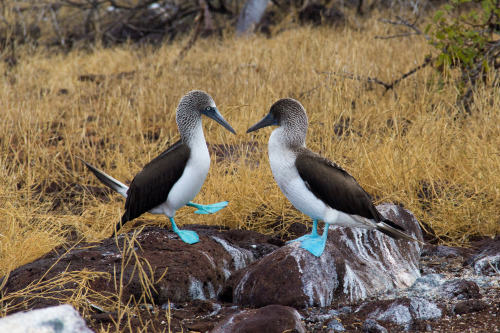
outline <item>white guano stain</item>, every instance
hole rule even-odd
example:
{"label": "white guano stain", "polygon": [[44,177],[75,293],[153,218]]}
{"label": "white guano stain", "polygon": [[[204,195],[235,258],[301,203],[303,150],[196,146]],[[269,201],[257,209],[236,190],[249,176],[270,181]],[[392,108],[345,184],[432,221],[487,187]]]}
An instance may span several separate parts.
{"label": "white guano stain", "polygon": [[247,271],[236,287],[234,291],[234,299],[240,299],[242,294],[243,294],[244,288],[245,285],[248,279],[250,274],[249,271]]}
{"label": "white guano stain", "polygon": [[345,268],[344,282],[344,286],[343,291],[346,296],[348,296],[350,301],[353,302],[357,300],[362,299],[367,297],[367,291],[365,287],[366,282],[361,279],[351,268],[347,262]]}
{"label": "white guano stain", "polygon": [[333,295],[338,286],[338,281],[336,269],[333,258],[328,254],[325,254],[313,260],[310,260],[310,254],[297,246],[294,246],[291,250],[290,255],[296,260],[301,280],[302,290],[309,300],[306,306],[312,306],[317,305],[323,307],[325,307],[331,304],[333,300]]}
{"label": "white guano stain", "polygon": [[226,280],[231,276],[231,272],[229,268],[229,264],[228,264],[227,260],[224,259],[222,260],[223,264],[223,272]]}
{"label": "white guano stain", "polygon": [[242,269],[255,260],[253,254],[248,250],[233,246],[226,241],[218,237],[212,236],[211,238],[221,245],[231,256],[233,258],[235,269],[236,270]]}
{"label": "white guano stain", "polygon": [[206,298],[205,294],[203,290],[203,286],[202,282],[197,279],[190,277],[189,296],[193,299],[197,299],[206,300]]}

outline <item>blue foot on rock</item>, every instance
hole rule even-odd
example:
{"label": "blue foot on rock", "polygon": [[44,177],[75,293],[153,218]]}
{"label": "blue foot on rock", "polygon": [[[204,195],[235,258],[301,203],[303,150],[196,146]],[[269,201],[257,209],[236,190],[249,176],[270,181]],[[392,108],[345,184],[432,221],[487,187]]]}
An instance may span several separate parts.
{"label": "blue foot on rock", "polygon": [[326,238],[321,237],[311,238],[301,242],[301,243],[300,247],[308,251],[317,257],[321,256],[325,248],[326,242]]}
{"label": "blue foot on rock", "polygon": [[325,248],[326,244],[329,227],[329,223],[325,223],[323,234],[323,235],[319,237],[310,238],[303,241],[301,243],[300,247],[307,250],[315,256],[318,257],[322,254]]}
{"label": "blue foot on rock", "polygon": [[199,242],[199,237],[196,232],[189,230],[177,230],[176,233],[185,243],[192,244]]}
{"label": "blue foot on rock", "polygon": [[198,242],[199,242],[199,237],[196,232],[189,230],[181,230],[177,227],[173,217],[169,217],[169,218],[171,222],[173,231],[180,237],[183,242],[190,244],[194,244]]}
{"label": "blue foot on rock", "polygon": [[208,205],[204,205],[191,202],[190,202],[186,205],[189,206],[194,207],[198,209],[198,210],[194,212],[197,214],[212,214],[224,208],[228,205],[228,201],[222,201],[224,202],[220,202]]}

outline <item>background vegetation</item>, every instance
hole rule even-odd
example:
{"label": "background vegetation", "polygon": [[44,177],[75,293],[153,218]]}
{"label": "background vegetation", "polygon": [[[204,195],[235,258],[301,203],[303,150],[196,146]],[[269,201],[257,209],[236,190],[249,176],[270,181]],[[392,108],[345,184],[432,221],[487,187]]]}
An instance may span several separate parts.
{"label": "background vegetation", "polygon": [[[462,76],[461,70],[450,67],[445,77],[429,65],[398,83],[394,89],[384,93],[384,87],[364,78],[372,76],[389,83],[418,66],[426,56],[437,52],[434,46],[419,35],[387,40],[374,37],[393,34],[395,28],[378,20],[384,14],[374,14],[355,23],[347,19],[341,27],[298,27],[290,17],[274,28],[272,38],[258,35],[235,39],[231,31],[224,30],[223,35],[199,39],[186,51],[189,35],[157,47],[126,44],[109,48],[99,46],[62,52],[49,48],[15,44],[15,65],[6,60],[0,64],[0,208],[0,277],[60,245],[69,246],[75,240],[95,242],[110,236],[123,210],[124,200],[118,195],[101,191],[98,182],[74,156],[79,156],[118,179],[127,182],[150,160],[179,138],[175,122],[175,108],[180,98],[191,89],[203,89],[212,95],[222,113],[239,134],[233,135],[209,119],[204,119],[205,135],[212,149],[212,164],[208,178],[195,202],[206,204],[226,200],[231,201],[227,208],[211,216],[194,215],[192,207],[178,210],[176,221],[181,225],[197,223],[247,229],[284,236],[292,222],[310,223],[309,219],[292,207],[275,184],[269,166],[266,147],[270,129],[246,135],[245,130],[266,114],[273,102],[284,97],[297,98],[305,107],[310,118],[307,146],[345,167],[377,201],[399,203],[414,213],[425,228],[439,240],[456,245],[465,245],[476,236],[494,236],[500,232],[500,93],[498,84],[474,86],[474,105],[466,114],[457,102],[462,95],[454,81]],[[145,214],[137,222],[171,228],[166,217]],[[494,82],[496,71],[487,71],[483,82]],[[353,73],[364,76],[353,81]]]}

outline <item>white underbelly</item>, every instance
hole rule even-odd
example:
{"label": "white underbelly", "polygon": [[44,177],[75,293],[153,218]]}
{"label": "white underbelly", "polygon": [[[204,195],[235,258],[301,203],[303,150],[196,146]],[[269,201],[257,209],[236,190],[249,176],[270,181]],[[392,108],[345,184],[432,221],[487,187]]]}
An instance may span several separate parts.
{"label": "white underbelly", "polygon": [[193,156],[188,162],[181,177],[179,179],[174,185],[170,191],[165,203],[161,205],[161,211],[169,217],[175,217],[175,211],[184,206],[195,198],[195,197],[201,189],[209,171],[210,163],[210,159],[207,151],[206,157],[198,156]]}
{"label": "white underbelly", "polygon": [[313,219],[321,220],[327,223],[345,227],[358,227],[372,229],[373,225],[367,221],[360,217],[355,217],[332,208],[326,204],[309,190],[295,168],[292,170],[282,170],[273,174],[279,187],[293,206],[306,215]]}
{"label": "white underbelly", "polygon": [[269,157],[272,173],[279,187],[283,193],[292,204],[296,208],[303,213],[314,219],[319,219],[323,220],[327,207],[323,201],[319,199],[311,192],[307,188],[295,167],[295,160],[296,158],[293,153],[275,146],[270,139],[269,152]]}
{"label": "white underbelly", "polygon": [[313,193],[308,190],[303,181],[297,173],[297,177],[293,178],[289,177],[289,181],[285,179],[279,182],[277,181],[280,188],[292,205],[300,211],[313,219],[324,220],[326,211],[328,208],[323,201],[317,198]]}

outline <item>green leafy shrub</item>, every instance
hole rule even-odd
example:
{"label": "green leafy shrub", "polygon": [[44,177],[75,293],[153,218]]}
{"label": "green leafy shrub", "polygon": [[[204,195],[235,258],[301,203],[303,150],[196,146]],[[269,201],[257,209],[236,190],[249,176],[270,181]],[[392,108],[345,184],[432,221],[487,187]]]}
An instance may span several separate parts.
{"label": "green leafy shrub", "polygon": [[500,30],[500,0],[482,0],[478,1],[468,0],[452,0],[449,4],[445,4],[442,8],[435,13],[432,23],[426,27],[425,32],[430,38],[430,42],[439,52],[435,64],[438,69],[445,72],[447,68],[457,68],[462,72],[458,83],[462,102],[466,110],[470,112],[470,107],[473,100],[473,90],[481,83],[486,83],[486,79],[490,71],[496,71],[492,84],[498,86],[500,82],[498,70],[500,66],[500,40],[499,36]]}

